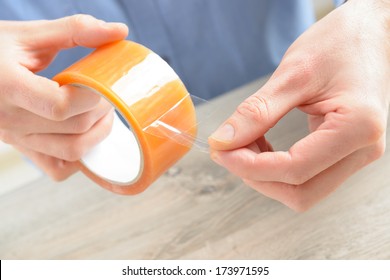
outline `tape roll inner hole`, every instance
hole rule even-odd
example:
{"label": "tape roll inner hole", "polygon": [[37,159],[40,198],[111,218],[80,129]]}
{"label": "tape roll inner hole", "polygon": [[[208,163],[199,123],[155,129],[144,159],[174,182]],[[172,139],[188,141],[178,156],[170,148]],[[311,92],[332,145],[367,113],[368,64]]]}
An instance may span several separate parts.
{"label": "tape roll inner hole", "polygon": [[[116,110],[111,131],[109,135],[102,141],[91,149],[81,160],[84,166],[97,176],[111,183],[118,185],[126,185],[131,184],[138,180],[139,177],[143,168],[143,160],[142,153],[139,142],[136,135],[128,124],[125,124],[123,118],[118,116],[118,110]],[[105,98],[106,97],[92,88],[77,84],[71,84],[74,86],[87,88],[97,94]],[[106,99],[108,102],[112,103]]]}

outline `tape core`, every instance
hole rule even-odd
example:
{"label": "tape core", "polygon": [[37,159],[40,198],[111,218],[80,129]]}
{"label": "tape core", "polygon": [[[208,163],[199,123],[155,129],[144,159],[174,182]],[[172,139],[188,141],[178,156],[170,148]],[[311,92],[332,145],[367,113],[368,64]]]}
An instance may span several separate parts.
{"label": "tape core", "polygon": [[[97,176],[111,183],[118,185],[127,185],[136,182],[139,178],[143,169],[143,155],[136,135],[129,124],[125,124],[121,118],[115,112],[112,128],[110,134],[102,141],[91,149],[80,161],[93,173]],[[105,98],[116,110],[117,108],[105,96],[94,89],[81,84],[72,84],[73,86],[84,87]]]}

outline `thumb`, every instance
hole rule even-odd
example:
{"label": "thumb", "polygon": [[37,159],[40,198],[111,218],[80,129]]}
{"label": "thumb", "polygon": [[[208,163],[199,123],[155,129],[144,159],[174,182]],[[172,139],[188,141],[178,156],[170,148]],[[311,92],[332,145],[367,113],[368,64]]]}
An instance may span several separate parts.
{"label": "thumb", "polygon": [[51,48],[60,49],[71,48],[77,46],[95,48],[101,45],[126,38],[128,33],[128,29],[126,25],[121,23],[108,23],[88,15],[80,14],[49,21],[44,20],[36,21],[31,21],[26,30],[26,43],[36,48]]}
{"label": "thumb", "polygon": [[210,147],[215,150],[231,150],[243,147],[252,143],[261,137],[281,119],[287,113],[299,104],[299,95],[295,93],[290,93],[286,90],[272,86],[276,83],[270,80],[266,85],[239,105],[236,110],[209,138]]}

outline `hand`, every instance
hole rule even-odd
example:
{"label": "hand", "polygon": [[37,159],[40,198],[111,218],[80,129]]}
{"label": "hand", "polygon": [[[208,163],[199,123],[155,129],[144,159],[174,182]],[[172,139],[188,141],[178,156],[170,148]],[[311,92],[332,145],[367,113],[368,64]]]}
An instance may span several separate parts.
{"label": "hand", "polygon": [[[243,179],[245,183],[268,197],[278,200],[296,211],[304,211],[329,194],[351,175],[382,155],[385,149],[385,133],[389,106],[390,78],[390,5],[384,1],[357,1],[350,0],[313,26],[299,38],[287,51],[280,65],[267,83],[257,92],[241,104],[230,118],[209,138],[212,159]],[[265,133],[293,108],[298,108],[308,115],[310,134],[296,143],[287,151],[273,151],[271,146],[264,138]]]}
{"label": "hand", "polygon": [[47,67],[61,49],[71,48],[77,46],[94,48],[113,41],[124,39],[127,35],[128,31],[125,25],[117,23],[106,23],[86,15],[77,15],[51,21],[38,21],[22,22],[0,21],[0,34],[1,38],[0,47],[0,139],[6,143],[11,144],[24,153],[54,179],[61,180],[66,178],[77,171],[77,161],[93,146],[102,140],[110,132],[113,115],[111,106],[97,95],[87,90],[68,86],[59,87],[56,82],[34,74]]}

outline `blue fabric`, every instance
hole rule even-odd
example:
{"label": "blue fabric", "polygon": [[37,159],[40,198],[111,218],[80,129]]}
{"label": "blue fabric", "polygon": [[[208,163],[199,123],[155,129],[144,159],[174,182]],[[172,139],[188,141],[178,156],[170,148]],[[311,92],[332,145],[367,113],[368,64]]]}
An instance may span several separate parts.
{"label": "blue fabric", "polygon": [[[20,20],[53,19],[78,13],[86,13],[107,21],[117,21],[126,23],[130,29],[129,39],[136,41],[149,47],[168,61],[182,79],[192,94],[208,99],[269,73],[275,69],[289,45],[310,25],[314,22],[314,15],[310,0],[152,0],[97,0],[91,1],[77,0],[1,0],[0,19],[7,20]],[[83,56],[91,50],[81,48],[63,51],[49,68],[41,72],[42,75],[50,77]]]}
{"label": "blue fabric", "polygon": [[334,3],[336,7],[337,7],[344,3],[346,0],[334,0]]}

